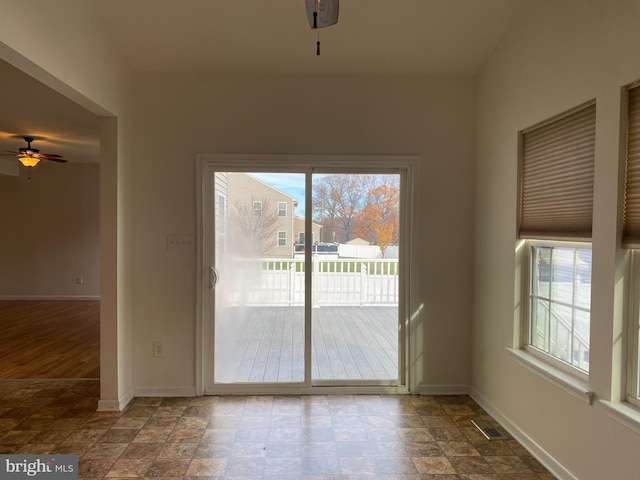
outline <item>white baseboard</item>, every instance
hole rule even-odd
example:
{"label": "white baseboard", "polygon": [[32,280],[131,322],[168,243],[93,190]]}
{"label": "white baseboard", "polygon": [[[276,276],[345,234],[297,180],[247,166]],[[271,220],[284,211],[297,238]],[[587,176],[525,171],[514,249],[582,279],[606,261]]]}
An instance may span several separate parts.
{"label": "white baseboard", "polygon": [[0,295],[0,300],[21,301],[26,301],[30,300],[32,301],[55,300],[100,300],[100,295]]}
{"label": "white baseboard", "polygon": [[104,412],[113,412],[122,411],[131,401],[134,398],[132,389],[130,390],[122,395],[121,395],[119,399],[100,399],[98,403],[98,407],[97,411]]}
{"label": "white baseboard", "polygon": [[516,440],[526,449],[559,480],[579,480],[570,472],[552,456],[530,437],[500,412],[484,397],[476,390],[471,388],[469,393],[470,397],[490,415]]}
{"label": "white baseboard", "polygon": [[137,397],[195,397],[196,395],[195,387],[189,386],[183,387],[139,387],[134,390],[134,396]]}
{"label": "white baseboard", "polygon": [[419,395],[469,395],[469,385],[420,385],[419,390]]}

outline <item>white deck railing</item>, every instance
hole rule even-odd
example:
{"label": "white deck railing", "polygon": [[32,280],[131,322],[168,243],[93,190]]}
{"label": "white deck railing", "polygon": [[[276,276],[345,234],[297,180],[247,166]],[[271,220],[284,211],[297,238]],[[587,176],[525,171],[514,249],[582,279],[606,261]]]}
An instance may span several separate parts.
{"label": "white deck railing", "polygon": [[[398,305],[398,259],[327,259],[314,256],[312,276],[312,300],[314,308],[324,305]],[[303,259],[280,259],[265,258],[254,260],[236,260],[232,267],[236,277],[234,284],[241,284],[241,288],[230,290],[222,275],[218,289],[223,290],[229,304],[262,305],[279,305],[300,306],[304,305],[304,275],[305,267]]]}

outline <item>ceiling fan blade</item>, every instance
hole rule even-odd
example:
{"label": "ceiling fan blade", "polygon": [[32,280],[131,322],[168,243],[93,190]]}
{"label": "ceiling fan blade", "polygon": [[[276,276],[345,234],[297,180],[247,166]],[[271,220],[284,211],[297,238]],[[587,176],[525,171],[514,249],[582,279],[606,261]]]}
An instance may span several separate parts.
{"label": "ceiling fan blade", "polygon": [[11,151],[5,151],[5,153],[0,154],[3,155],[19,155],[20,153],[21,152]]}
{"label": "ceiling fan blade", "polygon": [[56,158],[62,158],[62,155],[56,154],[38,154],[43,157]]}
{"label": "ceiling fan blade", "polygon": [[43,155],[39,157],[41,161],[42,160],[45,160],[52,161],[60,163],[67,163],[67,160],[66,160],[62,158],[52,158],[51,156],[47,155]]}

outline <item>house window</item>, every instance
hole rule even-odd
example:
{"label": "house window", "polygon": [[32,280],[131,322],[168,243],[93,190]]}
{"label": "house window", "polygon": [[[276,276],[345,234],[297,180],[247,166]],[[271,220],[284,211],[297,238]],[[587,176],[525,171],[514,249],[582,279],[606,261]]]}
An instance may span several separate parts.
{"label": "house window", "polygon": [[287,203],[285,202],[278,202],[278,216],[281,217],[286,217],[287,215]]}
{"label": "house window", "polygon": [[262,202],[260,201],[254,201],[253,204],[253,215],[256,216],[261,216],[262,214]]}
{"label": "house window", "polygon": [[640,136],[640,81],[628,87],[627,135],[625,193],[624,198],[622,247],[631,249],[631,299],[629,311],[628,336],[629,359],[626,398],[628,402],[640,408],[640,200],[638,196],[640,192],[640,186],[638,180],[640,173],[640,151],[638,147],[638,140]]}
{"label": "house window", "polygon": [[277,245],[280,246],[285,246],[287,245],[286,238],[286,232],[284,231],[279,231],[277,234]]}
{"label": "house window", "polygon": [[529,242],[530,264],[529,310],[527,334],[528,338],[526,343],[529,348],[550,356],[566,365],[585,373],[589,373],[589,354],[592,250],[582,245],[576,246],[560,243],[556,244]]}
{"label": "house window", "polygon": [[524,268],[525,299],[522,318],[522,347],[528,352],[540,358],[556,369],[564,370],[585,381],[589,370],[590,307],[591,297],[591,241],[595,144],[595,103],[589,103],[522,132],[520,148],[521,156],[519,194],[520,209],[519,226],[519,237],[525,244],[525,261],[528,268]]}

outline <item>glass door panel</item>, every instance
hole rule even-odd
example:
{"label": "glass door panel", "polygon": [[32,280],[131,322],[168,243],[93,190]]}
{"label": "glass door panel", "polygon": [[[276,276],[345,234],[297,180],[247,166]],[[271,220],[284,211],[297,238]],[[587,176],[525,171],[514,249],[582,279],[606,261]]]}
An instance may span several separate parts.
{"label": "glass door panel", "polygon": [[400,174],[363,174],[342,173],[313,175],[313,224],[319,226],[316,236],[319,240],[312,245],[312,381],[316,384],[350,381],[363,381],[397,383],[399,375],[399,310],[399,262]]}
{"label": "glass door panel", "polygon": [[214,183],[215,218],[214,227],[215,250],[211,278],[215,284],[214,317],[214,383],[297,383],[305,380],[304,368],[305,322],[304,316],[305,276],[304,259],[294,254],[300,232],[304,232],[304,221],[297,214],[304,205],[305,179],[303,174],[231,172],[216,172]]}

